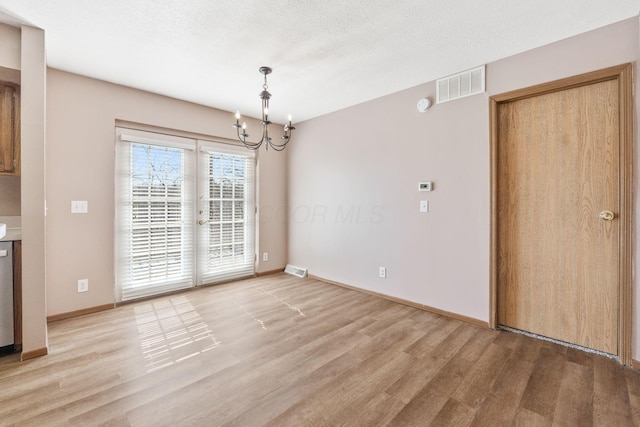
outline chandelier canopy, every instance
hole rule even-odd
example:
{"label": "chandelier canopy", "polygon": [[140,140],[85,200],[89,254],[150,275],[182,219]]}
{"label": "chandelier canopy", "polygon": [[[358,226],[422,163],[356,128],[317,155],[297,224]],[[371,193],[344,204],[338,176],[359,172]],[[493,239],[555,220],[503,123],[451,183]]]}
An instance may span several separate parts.
{"label": "chandelier canopy", "polygon": [[260,148],[264,142],[266,151],[270,147],[277,151],[283,151],[287,144],[291,139],[292,131],[296,128],[292,126],[291,115],[288,116],[288,123],[284,125],[284,134],[280,137],[283,140],[281,144],[274,143],[269,135],[269,127],[272,123],[269,119],[269,102],[271,95],[268,91],[267,77],[272,71],[271,67],[263,66],[259,68],[259,72],[264,75],[264,80],[263,89],[260,93],[259,96],[262,101],[262,136],[260,140],[256,142],[251,142],[247,140],[248,136],[246,122],[240,123],[240,113],[238,110],[235,115],[236,123],[232,125],[236,129],[238,139],[246,148],[256,150]]}

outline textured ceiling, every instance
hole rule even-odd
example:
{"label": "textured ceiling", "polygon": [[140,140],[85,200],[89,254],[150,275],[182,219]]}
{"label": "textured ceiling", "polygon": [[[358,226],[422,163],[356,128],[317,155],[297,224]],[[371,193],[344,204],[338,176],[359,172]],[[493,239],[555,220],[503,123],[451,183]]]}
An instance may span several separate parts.
{"label": "textured ceiling", "polygon": [[295,121],[302,121],[581,33],[637,15],[640,10],[640,0],[274,0],[0,0],[0,12],[45,30],[48,62],[51,67],[230,111],[239,110],[249,115],[258,116],[262,77],[257,70],[263,64],[275,70],[269,77],[272,119],[283,121],[287,113],[292,113]]}

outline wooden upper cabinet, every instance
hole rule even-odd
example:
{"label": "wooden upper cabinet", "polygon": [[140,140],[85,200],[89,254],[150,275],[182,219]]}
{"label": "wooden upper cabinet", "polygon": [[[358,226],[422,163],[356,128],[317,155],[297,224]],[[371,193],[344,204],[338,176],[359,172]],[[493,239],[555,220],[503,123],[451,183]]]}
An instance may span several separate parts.
{"label": "wooden upper cabinet", "polygon": [[20,104],[19,87],[13,84],[4,82],[0,82],[0,175],[20,175]]}

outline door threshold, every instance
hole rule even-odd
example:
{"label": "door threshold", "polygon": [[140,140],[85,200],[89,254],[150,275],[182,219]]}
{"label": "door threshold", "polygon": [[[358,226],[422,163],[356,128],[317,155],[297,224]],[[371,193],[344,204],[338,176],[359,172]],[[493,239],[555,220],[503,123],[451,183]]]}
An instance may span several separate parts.
{"label": "door threshold", "polygon": [[550,342],[561,345],[567,347],[602,356],[615,360],[620,362],[619,357],[616,355],[608,353],[598,350],[568,342],[544,336],[536,334],[531,332],[518,329],[503,325],[498,325],[498,329],[510,332],[519,334],[538,339]]}

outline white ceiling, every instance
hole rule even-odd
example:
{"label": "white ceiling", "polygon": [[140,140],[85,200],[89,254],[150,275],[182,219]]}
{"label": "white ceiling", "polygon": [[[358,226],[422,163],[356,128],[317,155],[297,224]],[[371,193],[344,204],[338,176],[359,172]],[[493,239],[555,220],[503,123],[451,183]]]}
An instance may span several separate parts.
{"label": "white ceiling", "polygon": [[296,122],[315,117],[581,33],[637,15],[640,10],[640,0],[261,0],[0,0],[0,11],[45,30],[48,62],[51,67],[230,111],[239,111],[258,117],[262,75],[256,70],[264,64],[275,70],[269,77],[272,118],[282,122],[290,111]]}

